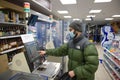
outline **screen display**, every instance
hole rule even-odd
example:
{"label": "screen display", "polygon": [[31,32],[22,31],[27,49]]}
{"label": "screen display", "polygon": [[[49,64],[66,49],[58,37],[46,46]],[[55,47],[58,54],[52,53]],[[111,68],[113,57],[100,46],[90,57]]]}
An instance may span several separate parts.
{"label": "screen display", "polygon": [[24,44],[25,46],[26,51],[25,54],[26,59],[28,64],[31,71],[31,72],[35,69],[41,65],[41,59],[40,54],[36,51],[38,51],[39,47],[36,42],[32,41],[34,42],[29,42]]}
{"label": "screen display", "polygon": [[40,57],[39,53],[37,51],[37,44],[34,42],[30,42],[25,44],[26,52],[27,55],[30,61],[30,62],[34,62],[38,57]]}
{"label": "screen display", "polygon": [[27,25],[29,25],[34,26],[38,18],[38,16],[36,15],[31,14],[31,16],[29,17]]}

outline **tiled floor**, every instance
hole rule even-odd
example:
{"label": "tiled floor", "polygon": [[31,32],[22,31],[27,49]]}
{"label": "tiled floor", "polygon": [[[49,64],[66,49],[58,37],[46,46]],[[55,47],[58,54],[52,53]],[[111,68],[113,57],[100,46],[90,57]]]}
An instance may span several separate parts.
{"label": "tiled floor", "polygon": [[[100,63],[97,71],[95,76],[95,80],[113,80],[111,78],[105,69],[103,65],[103,64]],[[103,59],[103,53],[104,53],[101,46],[100,45],[96,45],[98,51],[99,57],[99,59]]]}

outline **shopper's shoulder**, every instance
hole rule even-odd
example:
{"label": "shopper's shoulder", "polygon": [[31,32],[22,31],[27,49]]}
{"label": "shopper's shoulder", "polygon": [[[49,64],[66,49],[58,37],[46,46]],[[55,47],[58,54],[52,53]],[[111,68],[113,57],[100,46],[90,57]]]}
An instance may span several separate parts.
{"label": "shopper's shoulder", "polygon": [[83,45],[87,43],[87,44],[90,43],[88,39],[86,38],[81,39],[78,43],[79,44],[83,44]]}
{"label": "shopper's shoulder", "polygon": [[87,44],[86,48],[89,49],[95,49],[96,48],[95,45],[96,44],[90,43],[88,44]]}
{"label": "shopper's shoulder", "polygon": [[74,43],[73,42],[73,40],[71,40],[67,43],[70,44]]}

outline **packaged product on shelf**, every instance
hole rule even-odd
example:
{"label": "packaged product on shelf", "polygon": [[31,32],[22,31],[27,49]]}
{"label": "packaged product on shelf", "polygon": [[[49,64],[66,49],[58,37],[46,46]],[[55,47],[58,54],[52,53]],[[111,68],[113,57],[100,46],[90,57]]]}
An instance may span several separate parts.
{"label": "packaged product on shelf", "polygon": [[19,14],[17,12],[15,16],[16,16],[16,23],[20,23],[19,18]]}
{"label": "packaged product on shelf", "polygon": [[16,18],[15,14],[17,13],[13,12],[12,11],[12,16],[11,14],[13,22],[16,23]]}
{"label": "packaged product on shelf", "polygon": [[19,36],[20,32],[20,27],[18,25],[16,28],[16,34],[18,34]]}
{"label": "packaged product on shelf", "polygon": [[5,22],[9,22],[10,18],[9,20],[8,14],[5,13],[4,16]]}
{"label": "packaged product on shelf", "polygon": [[1,39],[0,41],[0,52],[4,51],[3,50],[3,44]]}
{"label": "packaged product on shelf", "polygon": [[26,29],[25,26],[11,25],[1,25],[0,28],[0,37],[7,36],[11,36],[25,34],[26,33]]}
{"label": "packaged product on shelf", "polygon": [[10,45],[13,47],[11,48],[17,47],[17,42],[14,38],[12,41],[11,39]]}
{"label": "packaged product on shelf", "polygon": [[18,38],[19,37],[15,38],[9,39],[4,39],[0,40],[0,52],[10,49],[22,46],[23,44],[23,43],[20,37]]}
{"label": "packaged product on shelf", "polygon": [[3,50],[7,50],[8,49],[8,45],[6,40],[3,40]]}
{"label": "packaged product on shelf", "polygon": [[23,44],[22,40],[19,38],[17,41],[17,45],[20,46],[24,45]]}
{"label": "packaged product on shelf", "polygon": [[4,14],[1,10],[0,13],[0,22],[4,22],[5,18],[4,20]]}
{"label": "packaged product on shelf", "polygon": [[1,25],[1,33],[2,31],[1,36],[3,36],[5,35],[4,29]]}
{"label": "packaged product on shelf", "polygon": [[0,25],[0,38],[3,34],[2,29]]}

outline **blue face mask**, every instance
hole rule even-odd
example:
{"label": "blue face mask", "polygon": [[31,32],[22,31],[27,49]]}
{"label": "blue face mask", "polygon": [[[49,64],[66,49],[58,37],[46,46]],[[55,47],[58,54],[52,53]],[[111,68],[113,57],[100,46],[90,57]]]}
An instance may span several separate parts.
{"label": "blue face mask", "polygon": [[69,33],[71,38],[74,38],[75,35],[72,31]]}

